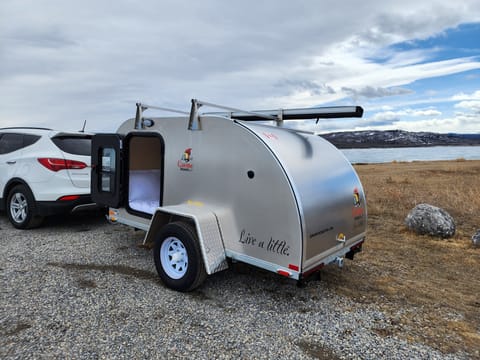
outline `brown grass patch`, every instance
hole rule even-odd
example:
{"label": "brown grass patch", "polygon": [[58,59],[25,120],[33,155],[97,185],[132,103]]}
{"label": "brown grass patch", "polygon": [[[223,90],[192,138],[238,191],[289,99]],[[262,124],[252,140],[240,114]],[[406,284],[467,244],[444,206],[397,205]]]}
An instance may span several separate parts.
{"label": "brown grass patch", "polygon": [[[342,270],[328,266],[324,278],[331,288],[360,302],[378,304],[391,318],[392,328],[373,330],[384,336],[395,335],[411,341],[422,342],[444,352],[466,351],[474,357],[480,357],[480,248],[474,248],[470,238],[480,226],[480,161],[458,161],[373,164],[355,166],[366,192],[369,218],[368,223],[367,240],[364,246],[364,252],[360,254]],[[453,238],[444,240],[414,234],[405,227],[404,218],[416,204],[427,203],[443,208],[453,216],[458,230]]]}

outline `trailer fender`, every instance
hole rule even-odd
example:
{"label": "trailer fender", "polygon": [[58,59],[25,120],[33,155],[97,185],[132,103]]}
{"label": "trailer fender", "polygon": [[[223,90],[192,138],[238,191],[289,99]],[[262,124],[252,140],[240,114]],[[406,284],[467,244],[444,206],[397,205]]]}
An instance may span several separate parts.
{"label": "trailer fender", "polygon": [[209,275],[228,268],[222,234],[217,217],[214,211],[205,206],[200,206],[189,204],[181,204],[179,205],[160,207],[156,210],[152,218],[151,223],[144,240],[144,244],[154,242],[155,235],[166,225],[175,221],[184,221],[190,223],[195,227],[197,234],[206,272]]}

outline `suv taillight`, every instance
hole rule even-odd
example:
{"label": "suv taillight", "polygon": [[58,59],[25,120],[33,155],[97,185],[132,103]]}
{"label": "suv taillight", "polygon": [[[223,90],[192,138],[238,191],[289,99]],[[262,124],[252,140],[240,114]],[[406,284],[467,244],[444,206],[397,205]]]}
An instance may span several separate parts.
{"label": "suv taillight", "polygon": [[73,160],[68,160],[57,158],[38,158],[39,163],[41,164],[48,169],[56,172],[61,170],[70,169],[83,169],[87,167],[87,164],[84,163],[79,161]]}

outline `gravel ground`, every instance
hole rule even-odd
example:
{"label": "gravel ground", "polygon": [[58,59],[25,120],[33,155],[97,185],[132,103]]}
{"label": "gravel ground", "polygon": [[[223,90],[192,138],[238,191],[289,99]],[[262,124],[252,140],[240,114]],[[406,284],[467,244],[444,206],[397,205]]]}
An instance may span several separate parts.
{"label": "gravel ground", "polygon": [[293,282],[273,274],[238,263],[228,270],[210,277],[198,290],[187,294],[175,292],[164,287],[156,274],[151,250],[141,246],[144,233],[121,225],[110,225],[97,213],[50,220],[41,228],[27,231],[16,230],[8,222],[4,214],[0,214],[0,247],[1,307],[0,359],[70,358],[81,359],[183,358],[209,359],[467,359],[465,354],[446,355],[421,344],[409,343],[393,336],[381,336],[382,330],[389,327],[393,320],[374,307],[357,304],[324,288],[321,281],[310,281],[301,289]]}

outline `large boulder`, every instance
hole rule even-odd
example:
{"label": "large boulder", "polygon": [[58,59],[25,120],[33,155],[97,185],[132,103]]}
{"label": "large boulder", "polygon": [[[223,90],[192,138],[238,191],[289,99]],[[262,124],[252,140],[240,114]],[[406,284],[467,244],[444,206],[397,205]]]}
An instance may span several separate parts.
{"label": "large boulder", "polygon": [[476,233],[472,236],[472,242],[474,246],[480,246],[480,229],[478,229]]}
{"label": "large boulder", "polygon": [[437,237],[444,238],[452,237],[455,233],[455,229],[456,229],[454,220],[451,215],[442,209],[428,204],[420,204],[410,211],[405,220],[405,223],[409,229],[414,231],[418,234],[425,235],[425,234]]}

